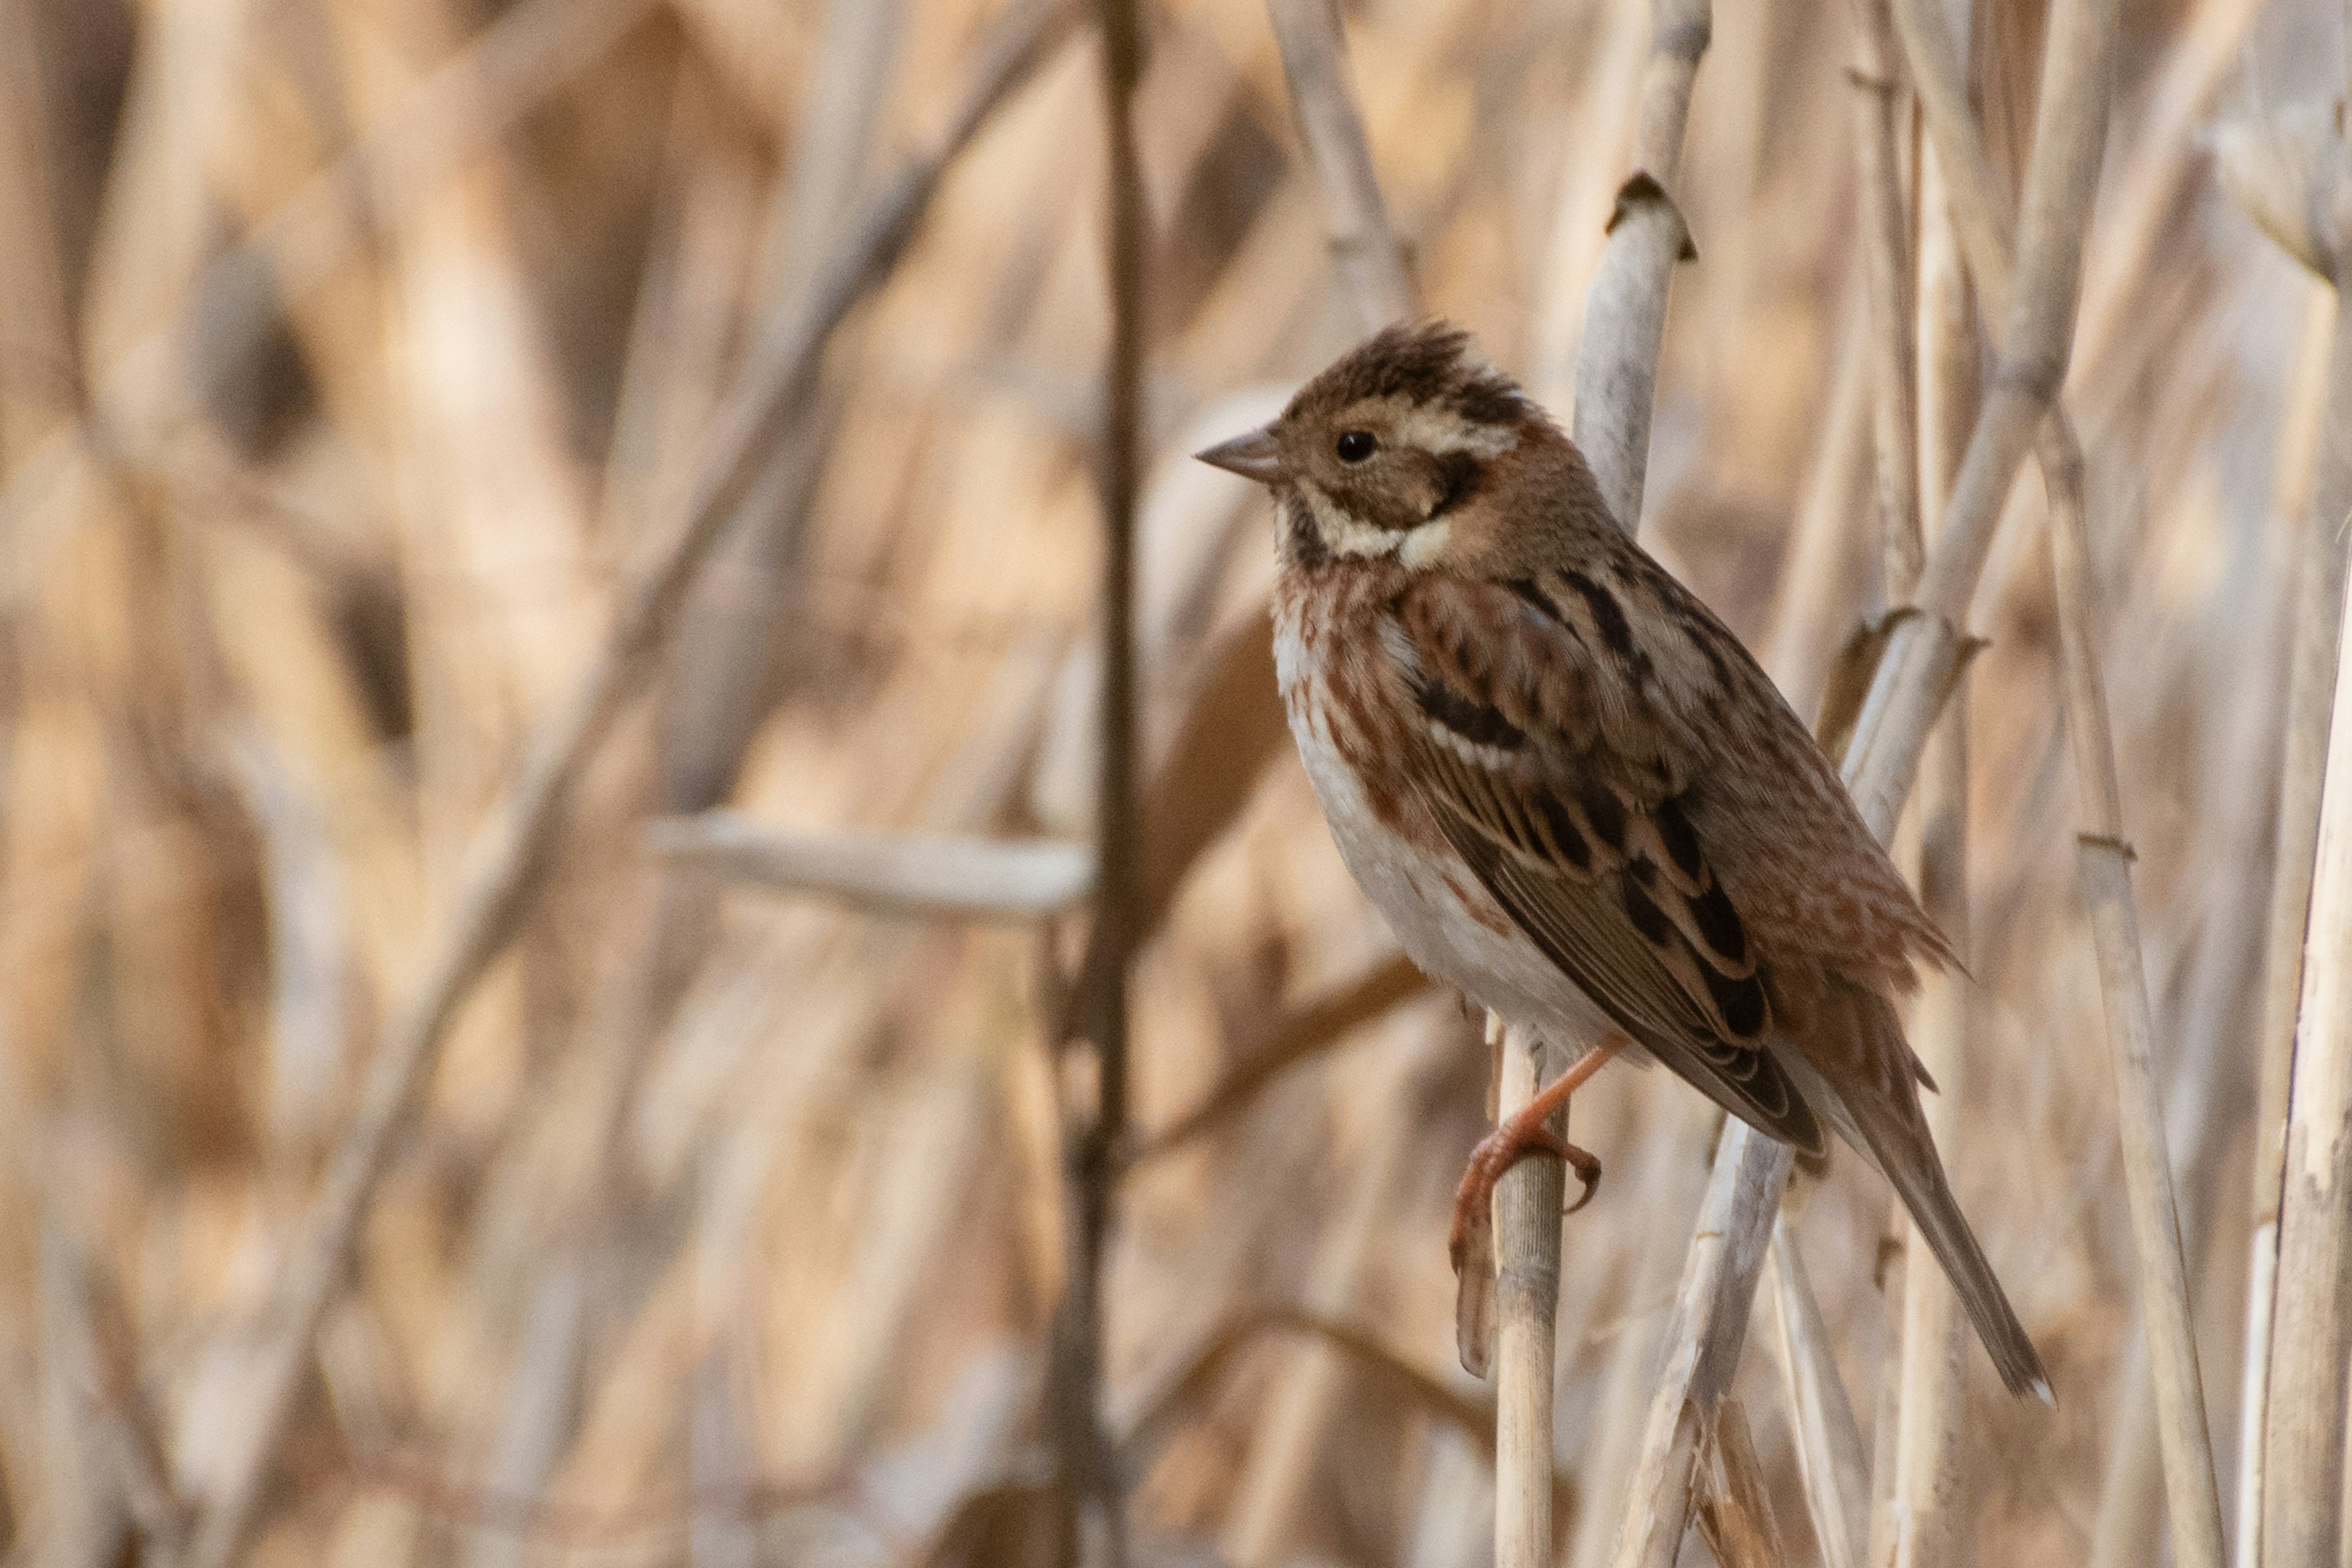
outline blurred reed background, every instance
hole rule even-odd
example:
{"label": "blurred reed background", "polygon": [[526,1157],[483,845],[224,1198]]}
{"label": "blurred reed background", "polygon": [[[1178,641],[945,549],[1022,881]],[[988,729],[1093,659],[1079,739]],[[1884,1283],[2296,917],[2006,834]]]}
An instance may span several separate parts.
{"label": "blurred reed background", "polygon": [[[1102,369],[1109,326],[1098,37],[1082,9],[1017,0],[0,0],[0,1533],[15,1562],[1031,1563],[1050,1557],[1048,1330],[1069,1274],[1063,1121],[1084,1095],[1052,1052],[1079,970],[1096,826]],[[1339,867],[1279,723],[1264,597],[1272,572],[1264,500],[1184,455],[1278,406],[1285,390],[1361,335],[1325,231],[1260,0],[1152,0],[1134,105],[1145,214],[1147,358],[1136,610],[1140,881],[1132,987],[1131,1122],[1102,1288],[1104,1412],[1142,1560],[1459,1567],[1487,1559],[1493,1395],[1455,1368],[1444,1226],[1456,1175],[1486,1121],[1489,1055],[1457,999],[1429,991]],[[2327,0],[2164,0],[2128,6],[2068,386],[2087,457],[2093,570],[2155,1008],[2155,1043],[2224,1510],[2232,1474],[2256,1156],[2261,978],[2298,542],[2321,444],[2333,299],[2220,192],[2212,124],[2228,117],[2257,154],[2289,147],[2282,108],[2344,89],[2344,17]],[[1976,1562],[2154,1562],[2164,1532],[2137,1293],[2092,944],[2072,877],[2076,819],[2041,485],[2018,484],[1971,628],[1972,1028],[1955,1147],[1947,1155],[1989,1252],[2050,1363],[2056,1411],[2010,1401],[1971,1345],[1963,1424],[1963,1550]],[[1850,16],[1806,0],[1727,5],[1716,16],[1676,189],[1700,258],[1676,275],[1653,445],[1643,538],[1756,647],[1809,712],[1848,633],[1881,607]],[[1630,162],[1650,8],[1639,0],[1377,0],[1344,7],[1359,103],[1427,307],[1566,414],[1592,272]],[[1612,1069],[1579,1095],[1577,1139],[1609,1168],[1597,1201],[1567,1225],[1557,1380],[1559,1561],[1605,1559],[1717,1119],[1663,1074]],[[1872,1444],[1889,1313],[1875,1260],[1885,1190],[1851,1157],[1791,1207],[1844,1384]],[[2032,129],[2042,8],[1965,4],[1972,96],[2012,201]],[[1791,1562],[1821,1562],[1762,1307],[1739,1380],[1771,1508]],[[658,579],[682,529],[729,526],[675,605],[634,585]],[[773,417],[744,426],[727,391],[767,377]],[[712,453],[734,440],[755,459],[720,481]]]}

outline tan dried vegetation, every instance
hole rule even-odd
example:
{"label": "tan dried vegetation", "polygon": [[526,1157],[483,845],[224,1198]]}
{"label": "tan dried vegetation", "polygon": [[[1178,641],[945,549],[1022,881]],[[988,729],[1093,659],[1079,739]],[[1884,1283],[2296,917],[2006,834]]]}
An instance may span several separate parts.
{"label": "tan dried vegetation", "polygon": [[[1363,0],[1326,37],[1316,0],[1153,0],[1131,111],[1146,236],[1133,605],[1138,858],[1099,858],[1103,592],[1112,322],[1100,5],[1035,0],[0,0],[0,1537],[11,1563],[1045,1563],[1057,1559],[1468,1566],[1495,1553],[1494,1392],[1458,1371],[1444,1234],[1454,1180],[1489,1110],[1481,1023],[1418,982],[1344,875],[1282,734],[1266,643],[1264,500],[1188,459],[1409,300],[1456,319],[1566,416],[1610,214],[1664,93],[1689,95],[1658,171],[1696,245],[1666,310],[1654,409],[1623,408],[1643,538],[1744,633],[1801,709],[1820,700],[1853,628],[1909,595],[1922,560],[1880,527],[1923,516],[1930,552],[2011,291],[2064,314],[2063,186],[2032,184],[2045,17],[2112,15],[2084,1],[1725,5],[1696,76],[1661,77],[1642,0]],[[1885,1191],[1852,1159],[1792,1187],[1738,1374],[1684,1445],[1696,1552],[1731,1563],[2147,1563],[2171,1529],[2199,1533],[2198,1429],[2242,1560],[2264,1421],[2305,1495],[2342,1467],[2342,1393],[2245,1402],[2275,1323],[2280,1365],[2340,1367],[2351,1309],[2296,1260],[2329,1258],[2327,1115],[2341,1112],[2349,831],[2317,827],[2352,452],[2352,332],[2331,330],[2352,221],[2341,124],[2345,15],[2326,0],[2125,5],[2062,414],[2020,404],[2006,464],[2043,442],[2009,498],[1973,599],[1965,744],[1927,750],[1934,906],[1967,935],[1974,984],[1928,993],[1955,1184],[2053,1371],[2059,1407],[2015,1404],[1884,1247]],[[1575,1131],[1610,1173],[1562,1238],[1551,1494],[1523,1510],[1569,1568],[1625,1559],[1620,1536],[1717,1121],[1669,1077],[1612,1068],[1576,1099]],[[2168,1148],[2187,1302],[2142,1326]],[[2338,1523],[2273,1487],[2273,1562],[2317,1564]],[[2080,805],[2066,716],[2096,706],[2102,664],[2114,776]],[[1082,1177],[1113,1202],[1098,1280],[1090,1272]],[[1124,1009],[1106,982],[1127,931],[1137,948]],[[2136,894],[2146,1016],[2126,997]],[[1123,1063],[1061,1041],[1125,1028]]]}

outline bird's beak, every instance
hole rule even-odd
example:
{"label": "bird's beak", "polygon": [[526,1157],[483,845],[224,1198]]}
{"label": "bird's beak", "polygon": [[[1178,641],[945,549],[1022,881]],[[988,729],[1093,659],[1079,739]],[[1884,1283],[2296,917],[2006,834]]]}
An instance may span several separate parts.
{"label": "bird's beak", "polygon": [[1287,476],[1272,426],[1261,427],[1194,454],[1197,459],[1262,484],[1272,485],[1284,481]]}

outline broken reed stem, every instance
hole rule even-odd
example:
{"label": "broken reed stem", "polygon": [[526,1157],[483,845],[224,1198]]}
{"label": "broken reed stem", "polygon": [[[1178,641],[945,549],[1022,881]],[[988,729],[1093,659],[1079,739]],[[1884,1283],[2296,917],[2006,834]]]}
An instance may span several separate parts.
{"label": "broken reed stem", "polygon": [[2281,1568],[2335,1568],[2342,1544],[2347,1355],[2352,1355],[2352,683],[2342,665],[2352,643],[2339,635],[2339,652],[2306,942],[2301,1011],[2294,1043],[2282,1181],[2262,1495],[2262,1561]]}
{"label": "broken reed stem", "polygon": [[574,784],[669,633],[683,595],[771,448],[813,404],[824,347],[841,319],[902,257],[947,165],[1009,92],[1030,74],[1068,16],[1068,0],[1027,0],[1000,20],[947,132],[860,209],[797,314],[774,328],[751,359],[719,412],[698,482],[668,543],[625,596],[593,664],[537,730],[519,776],[488,815],[468,858],[469,873],[436,934],[417,987],[391,1022],[300,1231],[282,1267],[264,1342],[250,1370],[256,1413],[221,1473],[227,1478],[193,1536],[192,1568],[229,1568],[255,1520],[273,1458],[289,1423],[320,1325],[339,1287],[399,1131],[406,1124],[458,1008],[510,937],[541,880]]}
{"label": "broken reed stem", "polygon": [[1702,1441],[1697,1522],[1704,1542],[1720,1568],[1782,1568],[1788,1560],[1771,1510],[1760,1464],[1755,1454],[1744,1409],[1736,1396],[1725,1395],[1710,1410]]}
{"label": "broken reed stem", "polygon": [[1268,0],[1269,19],[1276,38],[1295,119],[1307,150],[1335,268],[1367,334],[1417,314],[1417,299],[1404,255],[1382,201],[1349,75],[1344,39],[1334,0]]}
{"label": "broken reed stem", "polygon": [[915,834],[793,831],[725,809],[653,820],[646,829],[646,847],[668,866],[704,871],[725,880],[823,898],[843,908],[919,918],[985,921],[1046,919],[1068,910],[1097,889],[1097,854],[1092,846],[1051,839]]}
{"label": "broken reed stem", "polygon": [[[2260,1015],[2260,1069],[2252,1181],[2255,1226],[2249,1243],[2247,1327],[2241,1380],[2238,1562],[2252,1568],[2264,1560],[2271,1364],[2280,1279],[2280,1217],[2290,1095],[2321,812],[2322,777],[2327,764],[2347,577],[2347,510],[2352,510],[2352,314],[2342,302],[2347,255],[2340,227],[2332,247],[2321,238],[2321,203],[2309,195],[2287,205],[2305,225],[2299,242],[2284,247],[2319,268],[2337,288],[2322,421],[2298,552],[2297,585]],[[2334,192],[2330,211],[2352,205],[2352,173],[2343,142],[2331,138],[2310,150],[2315,166],[2298,172],[2303,193]],[[2228,178],[2229,149],[2224,143],[2225,185],[2244,194],[2250,182]]]}
{"label": "broken reed stem", "polygon": [[1787,1146],[1734,1119],[1725,1126],[1670,1321],[1658,1392],[1652,1397],[1611,1561],[1613,1568],[1671,1568],[1689,1522],[1704,1415],[1730,1389],[1773,1220],[1793,1161]]}
{"label": "broken reed stem", "polygon": [[1653,49],[1644,71],[1635,168],[1617,192],[1604,250],[1587,297],[1575,375],[1576,393],[1571,431],[1613,516],[1629,533],[1639,531],[1657,370],[1673,268],[1694,252],[1685,220],[1668,189],[1680,159],[1695,76],[1711,35],[1711,0],[1653,0]]}
{"label": "broken reed stem", "polygon": [[1102,959],[1088,979],[1100,994],[1080,1003],[1094,1061],[1092,1104],[1074,1108],[1064,1132],[1070,1251],[1051,1345],[1046,1415],[1055,1457],[1063,1561],[1122,1568],[1129,1557],[1121,1479],[1105,1425],[1102,1382],[1102,1282],[1129,1110],[1129,968],[1140,919],[1140,837],[1137,808],[1137,711],[1134,657],[1136,516],[1141,452],[1146,221],[1133,117],[1141,49],[1135,0],[1102,0],[1099,8],[1108,212],[1106,254],[1110,311],[1099,472],[1104,545],[1100,592],[1102,627],[1094,943]]}

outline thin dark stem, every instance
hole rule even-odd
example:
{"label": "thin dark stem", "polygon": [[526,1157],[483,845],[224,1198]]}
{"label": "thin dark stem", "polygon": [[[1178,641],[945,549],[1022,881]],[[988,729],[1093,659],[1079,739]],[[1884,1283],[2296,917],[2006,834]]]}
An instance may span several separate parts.
{"label": "thin dark stem", "polygon": [[1049,1402],[1065,1511],[1060,1535],[1063,1562],[1097,1561],[1119,1568],[1128,1559],[1119,1478],[1103,1424],[1101,1272],[1113,1218],[1119,1152],[1128,1127],[1129,966],[1139,923],[1140,879],[1133,668],[1134,531],[1140,453],[1145,219],[1132,117],[1140,49],[1136,0],[1103,0],[1100,8],[1107,155],[1108,268],[1111,310],[1100,477],[1104,531],[1097,832],[1098,874],[1093,963],[1085,979],[1095,994],[1079,999],[1085,1040],[1072,1045],[1093,1051],[1092,1101],[1076,1107],[1065,1136],[1071,1257],[1055,1329]]}

